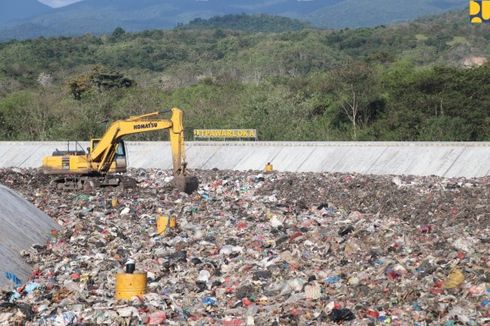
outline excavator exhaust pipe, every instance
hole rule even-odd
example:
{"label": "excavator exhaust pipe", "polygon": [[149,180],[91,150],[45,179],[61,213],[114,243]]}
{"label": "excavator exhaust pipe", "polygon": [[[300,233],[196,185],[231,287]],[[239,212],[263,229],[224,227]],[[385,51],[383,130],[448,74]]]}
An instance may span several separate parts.
{"label": "excavator exhaust pipe", "polygon": [[193,176],[190,176],[178,175],[174,177],[174,182],[175,186],[179,191],[184,192],[188,194],[190,194],[197,190],[199,185],[199,181],[197,177]]}

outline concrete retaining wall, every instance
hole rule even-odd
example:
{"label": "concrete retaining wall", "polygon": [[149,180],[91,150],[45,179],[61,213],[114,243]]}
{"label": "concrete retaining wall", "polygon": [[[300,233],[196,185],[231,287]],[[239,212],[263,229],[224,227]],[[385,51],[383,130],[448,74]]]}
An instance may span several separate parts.
{"label": "concrete retaining wall", "polygon": [[[267,162],[272,162],[275,170],[297,172],[354,172],[368,174],[431,175],[450,177],[478,177],[490,175],[490,142],[328,142],[187,142],[187,160],[191,169],[204,169],[261,170]],[[0,142],[0,167],[12,167],[31,168],[40,166],[43,156],[49,155],[56,149],[66,149],[67,142]],[[135,168],[171,168],[171,157],[170,144],[166,142],[127,142],[129,166]],[[86,142],[82,144],[83,148],[87,146]]]}

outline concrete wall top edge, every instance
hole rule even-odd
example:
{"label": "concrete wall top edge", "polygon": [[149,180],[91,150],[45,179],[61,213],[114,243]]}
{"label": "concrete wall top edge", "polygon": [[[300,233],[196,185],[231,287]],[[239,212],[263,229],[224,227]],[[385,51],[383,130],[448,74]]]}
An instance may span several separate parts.
{"label": "concrete wall top edge", "polygon": [[[297,146],[349,146],[353,147],[360,146],[367,147],[365,146],[402,147],[409,146],[418,147],[490,147],[490,142],[405,142],[395,141],[391,142],[381,141],[380,142],[368,141],[364,142],[360,141],[307,141],[305,142],[299,141],[217,141],[186,141],[187,146],[282,146],[286,147]],[[62,145],[66,145],[68,141],[0,141],[0,145],[40,145],[45,144]],[[142,146],[153,143],[157,143],[168,144],[168,141],[128,141],[126,142],[132,146]],[[75,145],[75,141],[70,141],[70,147]],[[87,143],[86,141],[78,141],[82,145]]]}
{"label": "concrete wall top edge", "polygon": [[[190,146],[288,146],[286,147],[295,146],[384,146],[382,147],[391,146],[414,146],[418,147],[427,146],[431,147],[435,146],[464,147],[472,146],[479,147],[490,147],[490,142],[365,142],[343,141],[311,141],[307,142],[297,141],[235,141],[237,142],[229,141],[186,141],[186,144]],[[130,141],[127,143],[134,145],[144,145],[150,143],[157,143],[155,142],[142,142]],[[168,143],[168,141],[159,141],[162,143]]]}
{"label": "concrete wall top edge", "polygon": [[238,142],[202,141],[191,141],[185,142],[191,146],[282,146],[286,147],[299,146],[311,146],[324,147],[328,146],[337,147],[341,146],[356,147],[365,147],[369,146],[376,147],[490,147],[490,142],[365,142],[343,141],[334,141],[326,142],[322,141],[314,142],[275,141]]}

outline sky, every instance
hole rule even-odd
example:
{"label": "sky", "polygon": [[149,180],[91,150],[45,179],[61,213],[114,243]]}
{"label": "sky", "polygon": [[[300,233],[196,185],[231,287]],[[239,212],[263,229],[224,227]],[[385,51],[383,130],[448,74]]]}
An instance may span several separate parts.
{"label": "sky", "polygon": [[82,1],[80,0],[37,0],[40,2],[55,8],[61,7],[77,2]]}

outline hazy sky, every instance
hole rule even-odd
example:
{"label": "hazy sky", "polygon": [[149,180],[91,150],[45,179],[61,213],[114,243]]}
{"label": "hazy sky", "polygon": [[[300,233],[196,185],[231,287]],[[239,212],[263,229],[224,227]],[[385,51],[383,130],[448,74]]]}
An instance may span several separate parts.
{"label": "hazy sky", "polygon": [[37,0],[40,2],[55,8],[65,6],[69,4],[81,1],[83,0]]}

